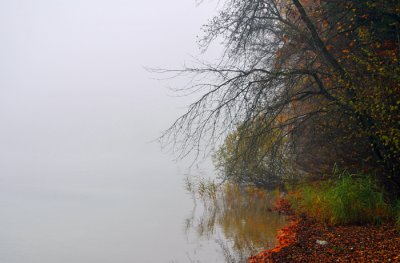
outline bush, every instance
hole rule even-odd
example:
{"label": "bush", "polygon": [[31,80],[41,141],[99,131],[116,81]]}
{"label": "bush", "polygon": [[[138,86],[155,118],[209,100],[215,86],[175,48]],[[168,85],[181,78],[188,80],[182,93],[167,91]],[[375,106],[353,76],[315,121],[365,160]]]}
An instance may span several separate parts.
{"label": "bush", "polygon": [[384,194],[373,179],[367,176],[352,175],[345,172],[337,179],[323,182],[310,186],[305,186],[301,187],[292,198],[292,203],[294,208],[297,212],[304,213],[313,218],[332,224],[348,224],[371,223],[379,224],[382,220],[390,217],[391,211],[390,206],[384,201]]}
{"label": "bush", "polygon": [[242,185],[252,185],[256,187],[271,190],[283,186],[283,182],[290,177],[291,171],[288,159],[289,147],[284,133],[276,130],[266,132],[266,124],[263,119],[257,119],[250,123],[238,125],[235,131],[228,134],[223,143],[218,149],[213,156],[213,160],[216,170],[221,178],[235,184]]}

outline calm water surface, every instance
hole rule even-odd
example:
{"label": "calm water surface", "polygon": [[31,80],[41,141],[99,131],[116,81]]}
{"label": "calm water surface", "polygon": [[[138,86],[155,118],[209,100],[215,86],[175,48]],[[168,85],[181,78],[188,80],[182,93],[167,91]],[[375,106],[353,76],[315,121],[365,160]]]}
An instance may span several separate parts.
{"label": "calm water surface", "polygon": [[[243,206],[229,207],[225,212],[222,207],[197,201],[195,207],[191,196],[185,193],[179,168],[165,160],[159,159],[157,166],[144,163],[142,168],[132,164],[127,160],[97,159],[62,161],[48,159],[38,160],[34,163],[26,160],[17,160],[13,163],[3,164],[0,179],[0,204],[2,212],[0,219],[0,263],[95,262],[224,262],[228,257],[239,258],[250,251],[246,246],[259,248],[273,241],[276,229],[284,224],[284,220],[274,215],[266,219],[261,212],[244,211]],[[164,168],[164,173],[159,172],[161,164]]]}
{"label": "calm water surface", "polygon": [[249,256],[268,248],[273,248],[277,242],[276,238],[277,230],[287,225],[287,218],[283,216],[271,211],[275,199],[273,193],[269,193],[250,187],[243,187],[241,188],[230,185],[224,185],[220,189],[215,198],[199,198],[195,199],[195,205],[191,216],[186,219],[186,231],[195,237],[206,240],[213,240],[217,245],[224,256],[225,262],[246,262]]}

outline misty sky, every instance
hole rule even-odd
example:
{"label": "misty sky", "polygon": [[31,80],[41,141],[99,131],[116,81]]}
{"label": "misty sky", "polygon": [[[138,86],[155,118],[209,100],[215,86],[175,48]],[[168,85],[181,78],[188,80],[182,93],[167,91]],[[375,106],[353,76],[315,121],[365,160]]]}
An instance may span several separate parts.
{"label": "misty sky", "polygon": [[[144,147],[141,143],[155,138],[177,117],[180,107],[188,104],[181,100],[171,99],[165,83],[151,80],[158,77],[145,71],[143,67],[178,67],[193,55],[197,55],[199,51],[196,45],[196,35],[200,34],[200,27],[213,12],[216,5],[204,4],[196,8],[195,2],[191,0],[159,1],[1,1],[0,6],[0,67],[0,118],[2,126],[0,133],[1,157],[11,158],[23,151],[32,157],[45,154],[49,156],[82,154],[86,157],[94,153],[118,154]],[[180,85],[177,81],[168,85]]]}
{"label": "misty sky", "polygon": [[[176,68],[200,53],[196,45],[196,36],[201,34],[200,28],[213,14],[218,6],[216,1],[206,2],[197,7],[194,0],[145,1],[119,0],[47,0],[2,0],[0,4],[0,207],[0,261],[5,263],[56,262],[168,262],[176,257],[187,259],[182,234],[182,222],[192,205],[190,198],[185,198],[181,176],[186,165],[172,163],[173,157],[161,153],[159,144],[149,142],[157,137],[181,113],[190,101],[184,98],[172,98],[166,86],[178,86],[185,82],[177,79],[166,82],[153,80],[158,77],[147,72],[144,67]],[[148,259],[145,254],[156,246],[160,252],[159,258]],[[171,232],[160,233],[164,228]],[[167,240],[170,247],[163,247]]]}

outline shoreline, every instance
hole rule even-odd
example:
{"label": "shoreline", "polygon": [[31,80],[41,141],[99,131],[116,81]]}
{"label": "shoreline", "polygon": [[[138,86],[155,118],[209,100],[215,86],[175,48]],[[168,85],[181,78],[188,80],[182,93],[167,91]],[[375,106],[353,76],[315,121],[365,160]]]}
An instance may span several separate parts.
{"label": "shoreline", "polygon": [[278,245],[271,249],[262,251],[250,257],[248,261],[251,263],[280,262],[384,262],[400,262],[400,231],[397,231],[393,223],[385,223],[379,226],[373,225],[362,225],[330,226],[317,222],[302,215],[298,215],[294,214],[288,201],[284,199],[280,199],[277,203],[277,211],[289,216],[290,224],[279,231],[277,235]]}

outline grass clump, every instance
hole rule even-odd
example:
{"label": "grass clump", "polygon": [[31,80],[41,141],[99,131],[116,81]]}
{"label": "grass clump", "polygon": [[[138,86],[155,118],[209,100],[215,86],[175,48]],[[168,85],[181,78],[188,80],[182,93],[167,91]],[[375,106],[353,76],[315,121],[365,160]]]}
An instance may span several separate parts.
{"label": "grass clump", "polygon": [[340,177],[335,180],[328,180],[317,184],[300,187],[292,197],[292,203],[294,208],[297,212],[304,213],[311,217],[324,222],[332,224],[350,224],[373,223],[379,224],[383,220],[390,217],[391,212],[390,206],[385,201],[383,191],[378,187],[376,182],[369,176],[352,175],[344,171]]}
{"label": "grass clump", "polygon": [[184,180],[184,186],[186,191],[192,194],[194,198],[198,196],[203,199],[215,199],[218,193],[218,186],[217,184],[214,180],[205,178],[195,177],[191,178],[187,176]]}

